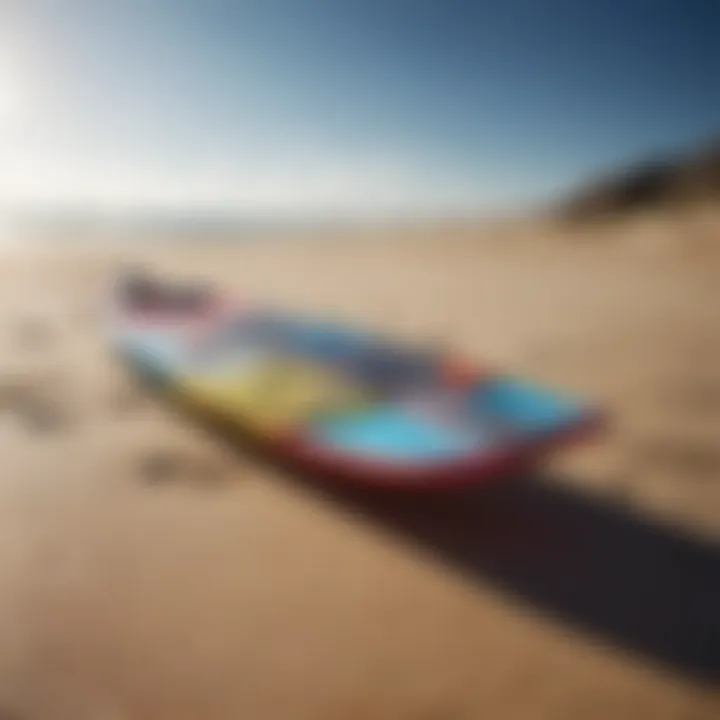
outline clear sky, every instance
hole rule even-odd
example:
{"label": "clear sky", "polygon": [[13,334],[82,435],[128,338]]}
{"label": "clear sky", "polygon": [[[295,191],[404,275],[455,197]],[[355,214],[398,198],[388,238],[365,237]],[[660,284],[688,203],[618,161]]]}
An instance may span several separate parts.
{"label": "clear sky", "polygon": [[490,211],[550,198],[589,175],[659,151],[680,149],[710,138],[720,127],[720,3],[707,0],[273,0],[6,0],[0,3],[0,202],[6,204],[214,210],[277,216]]}

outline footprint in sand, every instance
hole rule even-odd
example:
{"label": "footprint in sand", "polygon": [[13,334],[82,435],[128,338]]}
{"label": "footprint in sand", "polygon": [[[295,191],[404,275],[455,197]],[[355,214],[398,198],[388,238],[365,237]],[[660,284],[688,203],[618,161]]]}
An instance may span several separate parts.
{"label": "footprint in sand", "polygon": [[670,388],[666,394],[666,400],[673,409],[677,409],[701,417],[720,416],[720,377],[711,377],[709,378],[696,378],[682,382]]}
{"label": "footprint in sand", "polygon": [[49,322],[39,318],[26,318],[19,321],[14,331],[14,340],[17,346],[22,349],[35,351],[47,349],[52,345],[54,338],[54,334]]}
{"label": "footprint in sand", "polygon": [[28,429],[32,432],[52,432],[66,429],[70,422],[72,414],[69,401],[61,396],[53,386],[59,387],[57,379],[50,383],[46,378],[38,379],[30,379],[11,378],[0,381],[0,411],[11,413]]}
{"label": "footprint in sand", "polygon": [[195,484],[206,487],[215,487],[228,478],[220,464],[211,460],[182,455],[170,450],[156,450],[148,453],[140,459],[138,468],[140,476],[146,484],[151,485],[178,484]]}
{"label": "footprint in sand", "polygon": [[636,445],[633,454],[643,464],[652,467],[671,471],[682,478],[690,480],[720,480],[720,447],[699,441],[687,440],[679,440],[675,438],[651,438]]}
{"label": "footprint in sand", "polygon": [[28,384],[20,379],[11,377],[0,380],[0,411],[9,410],[13,409],[27,397],[29,391]]}
{"label": "footprint in sand", "polygon": [[68,428],[71,418],[71,413],[68,405],[56,398],[41,392],[32,392],[21,402],[16,406],[15,411],[30,431],[43,433],[60,431]]}
{"label": "footprint in sand", "polygon": [[141,476],[144,482],[151,485],[165,484],[169,482],[176,482],[180,479],[182,472],[182,460],[176,455],[170,452],[157,450],[149,453],[141,458],[138,469]]}
{"label": "footprint in sand", "polygon": [[140,387],[129,382],[123,382],[111,390],[108,399],[108,406],[113,413],[124,415],[143,408],[147,400],[147,397]]}

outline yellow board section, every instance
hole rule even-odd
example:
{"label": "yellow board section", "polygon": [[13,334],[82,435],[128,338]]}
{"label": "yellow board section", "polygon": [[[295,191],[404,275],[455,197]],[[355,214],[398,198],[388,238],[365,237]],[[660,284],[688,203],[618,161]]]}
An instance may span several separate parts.
{"label": "yellow board section", "polygon": [[223,379],[198,377],[184,380],[179,388],[181,393],[192,403],[263,434],[274,434],[298,425],[315,414],[348,410],[365,404],[360,390],[338,377],[315,367],[298,361],[279,358],[265,362],[250,369],[240,377]]}

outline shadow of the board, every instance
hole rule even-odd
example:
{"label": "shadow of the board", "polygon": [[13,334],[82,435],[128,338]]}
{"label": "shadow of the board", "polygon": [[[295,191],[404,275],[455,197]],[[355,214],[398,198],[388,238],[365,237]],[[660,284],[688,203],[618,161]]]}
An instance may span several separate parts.
{"label": "shadow of the board", "polygon": [[325,487],[325,493],[431,548],[447,561],[480,579],[491,581],[541,610],[609,641],[652,658],[698,680],[715,682],[720,675],[720,554],[715,547],[694,541],[670,530],[561,486],[559,481],[539,476],[524,476],[492,486],[404,497],[369,493],[353,489]]}
{"label": "shadow of the board", "polygon": [[490,485],[448,490],[415,492],[371,489],[345,485],[337,479],[301,472],[260,444],[231,427],[173,401],[173,407],[201,424],[203,428],[226,441],[233,449],[261,456],[267,462],[286,471],[287,476],[338,504],[412,540],[473,577],[493,583],[537,609],[604,640],[649,657],[671,669],[703,683],[715,683],[720,677],[720,551],[717,546],[690,538],[657,523],[571,489],[557,481],[533,474]]}

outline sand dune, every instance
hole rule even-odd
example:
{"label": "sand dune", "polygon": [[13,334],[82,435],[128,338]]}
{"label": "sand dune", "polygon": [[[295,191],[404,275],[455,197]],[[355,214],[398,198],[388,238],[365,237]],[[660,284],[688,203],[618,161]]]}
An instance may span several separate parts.
{"label": "sand dune", "polygon": [[670,671],[536,615],[483,582],[470,581],[430,556],[284,479],[255,458],[235,455],[143,394],[107,356],[97,304],[118,261],[135,260],[161,271],[211,279],[227,287],[296,307],[324,311],[414,338],[444,343],[480,362],[500,366],[586,394],[611,410],[614,428],[602,442],[555,461],[559,479],[695,536],[717,541],[720,524],[720,213],[707,209],[683,216],[646,215],[620,224],[568,228],[547,219],[484,228],[462,227],[406,232],[389,229],[362,239],[357,232],[317,240],[280,238],[257,244],[134,248],[19,247],[0,256],[0,533],[0,717],[37,718],[240,718],[554,718],[717,718],[719,698]]}

